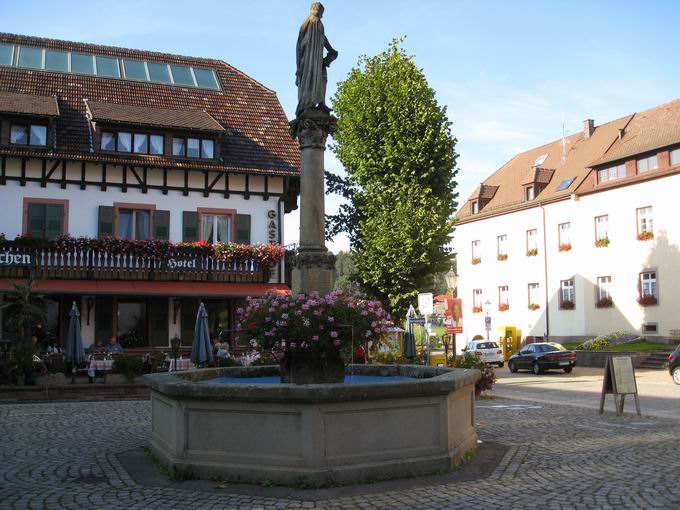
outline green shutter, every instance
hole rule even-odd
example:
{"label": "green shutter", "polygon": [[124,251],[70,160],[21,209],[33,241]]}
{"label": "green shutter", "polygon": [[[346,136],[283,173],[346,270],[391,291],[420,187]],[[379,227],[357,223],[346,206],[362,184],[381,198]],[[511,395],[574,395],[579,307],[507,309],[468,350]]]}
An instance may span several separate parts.
{"label": "green shutter", "polygon": [[235,221],[235,242],[237,243],[250,244],[251,216],[244,214],[237,214]]}
{"label": "green shutter", "polygon": [[198,213],[193,211],[183,211],[183,242],[195,242],[199,240],[198,219]]}
{"label": "green shutter", "polygon": [[168,327],[169,307],[169,302],[168,298],[151,298],[149,302],[150,336],[150,342],[152,347],[168,347],[169,343],[169,331]]}
{"label": "green shutter", "polygon": [[52,239],[64,235],[64,208],[63,204],[47,204],[46,209],[45,234],[48,239]]}
{"label": "green shutter", "polygon": [[98,227],[98,237],[101,238],[106,237],[110,237],[114,236],[114,207],[110,206],[99,206]]}
{"label": "green shutter", "polygon": [[191,346],[193,342],[193,338],[195,325],[200,302],[198,298],[182,298],[181,303],[181,346]]}
{"label": "green shutter", "polygon": [[160,240],[169,240],[169,231],[170,215],[170,211],[166,210],[156,210],[154,214],[153,233],[154,238]]}
{"label": "green shutter", "polygon": [[95,340],[101,340],[103,345],[107,345],[110,339],[113,335],[113,319],[114,315],[113,304],[113,298],[106,296],[96,297],[94,319],[95,317]]}
{"label": "green shutter", "polygon": [[28,203],[28,210],[27,233],[35,237],[44,237],[46,233],[46,212],[47,204],[41,203]]}

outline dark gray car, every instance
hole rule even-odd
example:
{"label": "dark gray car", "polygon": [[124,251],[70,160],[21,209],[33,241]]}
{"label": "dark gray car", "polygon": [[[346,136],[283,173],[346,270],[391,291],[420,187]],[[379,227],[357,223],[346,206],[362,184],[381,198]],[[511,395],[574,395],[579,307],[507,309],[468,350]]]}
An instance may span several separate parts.
{"label": "dark gray car", "polygon": [[565,349],[562,345],[555,343],[535,343],[524,346],[517,354],[512,356],[508,362],[508,367],[510,371],[514,373],[521,369],[531,370],[535,374],[539,374],[548,369],[563,369],[566,373],[570,373],[576,364],[576,353]]}

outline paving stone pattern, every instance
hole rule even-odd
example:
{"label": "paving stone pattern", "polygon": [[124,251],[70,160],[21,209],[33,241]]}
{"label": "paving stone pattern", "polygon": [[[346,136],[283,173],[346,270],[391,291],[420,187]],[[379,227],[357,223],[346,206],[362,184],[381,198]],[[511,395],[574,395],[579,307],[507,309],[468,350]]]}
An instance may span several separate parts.
{"label": "paving stone pattern", "polygon": [[247,494],[235,494],[226,489],[194,490],[175,483],[165,487],[140,485],[130,476],[119,460],[118,454],[143,449],[149,433],[150,409],[147,401],[10,405],[0,406],[0,508],[22,509],[27,508],[66,509],[122,508],[265,509],[296,508],[376,509],[533,508],[549,509],[612,508],[680,508],[680,421],[608,414],[601,416],[589,409],[519,402],[515,400],[494,399],[479,401],[477,415],[480,438],[510,446],[488,478],[452,483],[395,484],[389,491],[377,492],[368,484],[364,490],[333,491],[333,498],[304,500],[304,491],[296,491],[297,498],[273,497],[264,489]]}

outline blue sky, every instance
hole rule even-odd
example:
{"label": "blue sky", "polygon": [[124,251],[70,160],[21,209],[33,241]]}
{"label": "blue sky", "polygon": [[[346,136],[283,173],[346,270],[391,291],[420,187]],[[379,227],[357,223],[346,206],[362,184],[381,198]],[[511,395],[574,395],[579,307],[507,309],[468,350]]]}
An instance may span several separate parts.
{"label": "blue sky", "polygon": [[[329,96],[356,63],[359,55],[381,52],[392,38],[406,35],[405,47],[425,73],[440,102],[446,106],[458,141],[460,198],[463,202],[479,182],[518,152],[562,137],[562,119],[567,135],[582,129],[582,119],[591,118],[598,124],[680,97],[680,34],[680,1],[527,1],[327,0],[324,21],[328,38],[340,54],[329,71]],[[298,28],[309,9],[309,0],[209,1],[120,0],[115,1],[0,1],[0,31],[223,59],[276,91],[290,118],[296,103],[294,51]],[[296,213],[286,216],[286,243],[296,242],[299,218]],[[332,250],[347,249],[347,240],[340,237],[328,245]],[[339,163],[328,153],[326,162],[328,170],[341,171]],[[327,200],[327,213],[337,209],[338,201],[332,197]]]}

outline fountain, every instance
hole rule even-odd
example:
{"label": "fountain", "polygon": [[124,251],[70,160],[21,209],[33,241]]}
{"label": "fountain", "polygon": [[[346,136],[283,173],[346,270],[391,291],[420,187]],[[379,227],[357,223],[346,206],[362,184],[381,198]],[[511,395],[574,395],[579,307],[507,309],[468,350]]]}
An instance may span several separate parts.
{"label": "fountain", "polygon": [[[310,486],[320,486],[426,474],[451,469],[476,445],[474,389],[480,371],[409,365],[349,365],[347,378],[343,359],[353,359],[355,332],[364,343],[383,331],[385,316],[378,304],[331,294],[334,256],[327,251],[324,241],[324,176],[323,161],[326,137],[335,130],[337,121],[325,104],[326,68],[338,56],[325,37],[321,20],[323,6],[315,2],[299,33],[297,55],[298,108],[290,129],[299,141],[302,156],[300,246],[293,274],[293,288],[298,297],[270,296],[258,303],[248,303],[242,317],[244,339],[264,349],[278,348],[284,353],[279,366],[213,368],[144,376],[151,389],[152,421],[151,450],[163,465],[197,477]],[[325,297],[303,296],[316,291]]]}

